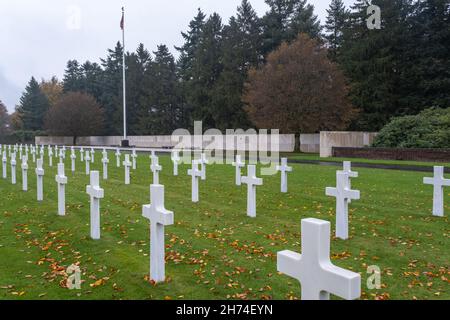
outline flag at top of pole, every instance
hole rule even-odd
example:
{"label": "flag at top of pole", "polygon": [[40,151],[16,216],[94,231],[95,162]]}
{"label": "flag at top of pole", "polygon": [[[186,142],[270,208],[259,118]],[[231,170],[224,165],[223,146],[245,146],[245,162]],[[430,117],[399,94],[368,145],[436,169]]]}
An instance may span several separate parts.
{"label": "flag at top of pole", "polygon": [[127,136],[126,115],[126,76],[125,45],[125,20],[124,7],[122,7],[122,16],[120,24],[120,27],[122,31],[123,45],[123,137],[122,144],[121,142],[122,147],[128,147],[129,145],[129,141],[127,140]]}

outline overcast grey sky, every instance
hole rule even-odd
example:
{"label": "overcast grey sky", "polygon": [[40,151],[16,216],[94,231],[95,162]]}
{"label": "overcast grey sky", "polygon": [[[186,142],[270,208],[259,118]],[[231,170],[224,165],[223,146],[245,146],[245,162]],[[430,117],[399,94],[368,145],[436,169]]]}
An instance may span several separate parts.
{"label": "overcast grey sky", "polygon": [[[195,16],[199,6],[207,15],[217,11],[222,17],[225,24],[234,13],[242,0],[73,0],[0,0],[0,37],[1,41],[0,52],[0,98],[12,112],[29,80],[33,75],[39,80],[43,78],[47,79],[54,75],[61,79],[68,59],[87,60],[98,62],[100,57],[105,57],[107,48],[113,48],[116,42],[121,40],[120,20],[122,5],[126,10],[126,49],[133,52],[141,41],[151,52],[161,43],[168,45],[175,55],[174,45],[180,46],[183,42],[180,32],[187,30],[188,23]],[[324,21],[327,9],[331,0],[309,0],[315,7],[320,19]],[[263,0],[249,0],[261,17],[269,9]],[[348,6],[354,0],[343,0]]]}

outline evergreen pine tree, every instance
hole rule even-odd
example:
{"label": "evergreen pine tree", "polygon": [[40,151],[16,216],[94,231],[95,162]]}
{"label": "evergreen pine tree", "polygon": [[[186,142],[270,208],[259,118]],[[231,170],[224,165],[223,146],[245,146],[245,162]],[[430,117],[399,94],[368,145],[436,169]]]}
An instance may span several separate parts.
{"label": "evergreen pine tree", "polygon": [[49,102],[47,98],[43,92],[42,92],[38,82],[37,82],[33,76],[25,89],[25,91],[20,99],[20,103],[17,110],[22,120],[24,130],[34,131],[43,130],[44,117],[49,107]]}
{"label": "evergreen pine tree", "polygon": [[329,50],[329,56],[331,60],[335,61],[339,50],[342,44],[343,39],[343,32],[349,13],[344,4],[342,0],[332,0],[327,13],[325,28],[326,33],[324,37],[326,39]]}

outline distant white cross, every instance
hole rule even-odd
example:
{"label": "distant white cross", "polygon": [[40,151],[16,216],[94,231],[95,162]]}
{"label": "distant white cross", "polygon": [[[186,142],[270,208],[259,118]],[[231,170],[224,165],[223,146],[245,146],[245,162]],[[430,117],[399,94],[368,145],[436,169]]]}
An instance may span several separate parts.
{"label": "distant white cross", "polygon": [[151,170],[153,174],[153,184],[159,184],[159,172],[162,171],[162,167],[163,166],[159,165],[159,160],[157,156],[150,158],[152,159],[152,163],[150,167]]}
{"label": "distant white cross", "polygon": [[3,153],[2,160],[2,173],[3,179],[6,179],[7,177],[7,153],[6,149]]}
{"label": "distant white cross", "polygon": [[14,186],[16,183],[16,164],[17,166],[16,157],[16,152],[13,152],[11,155],[10,166],[11,164],[11,182]]}
{"label": "distant white cross", "polygon": [[174,176],[178,176],[178,166],[181,159],[180,158],[178,151],[173,151],[171,154],[171,159],[173,163],[173,174]]}
{"label": "distant white cross", "polygon": [[166,210],[164,206],[164,186],[160,185],[151,185],[150,188],[151,200],[151,204],[143,206],[143,216],[150,220],[150,278],[156,282],[161,282],[165,281],[165,257],[164,234],[164,227],[168,225],[173,225],[174,221],[174,216],[173,212]]}
{"label": "distant white cross", "polygon": [[192,168],[188,170],[188,176],[189,174],[192,178],[192,187],[191,196],[192,202],[196,203],[197,202],[199,201],[199,177],[201,177],[201,170],[200,172],[198,166],[198,162],[199,161],[196,160],[192,161]]}
{"label": "distant white cross", "polygon": [[86,151],[85,157],[84,161],[85,159],[85,171],[86,175],[89,175],[90,173],[90,163],[91,159],[90,156],[90,152],[88,151]]}
{"label": "distant white cross", "polygon": [[125,172],[125,184],[128,185],[130,184],[130,168],[132,165],[129,158],[129,154],[126,154],[125,157],[125,161],[124,159],[123,164]]}
{"label": "distant white cross", "polygon": [[121,153],[119,148],[117,148],[115,153],[116,159],[116,165],[118,169],[120,167]]}
{"label": "distant white cross", "polygon": [[132,161],[132,169],[135,170],[136,170],[136,166],[137,154],[135,149],[134,148],[131,155]]}
{"label": "distant white cross", "polygon": [[45,171],[44,173],[43,165],[43,161],[42,159],[38,159],[37,162],[37,166],[35,170],[36,174],[37,182],[37,201],[43,201],[43,178]]}
{"label": "distant white cross", "polygon": [[53,149],[50,145],[48,151],[49,162],[49,166],[52,167],[53,163]]}
{"label": "distant white cross", "polygon": [[263,179],[256,177],[256,165],[248,165],[247,170],[247,176],[241,178],[242,183],[247,184],[247,215],[250,217],[256,217],[256,186],[260,186],[263,185]]}
{"label": "distant white cross", "polygon": [[58,215],[63,216],[65,215],[65,186],[67,183],[67,177],[65,176],[64,167],[64,163],[60,163],[59,165],[58,163],[58,173],[55,178],[56,183],[57,181],[58,191]]}
{"label": "distant white cross", "polygon": [[236,159],[235,162],[232,163],[232,166],[235,167],[235,184],[238,186],[242,185],[241,184],[241,168],[245,167],[245,161],[244,163],[241,159],[241,155],[236,155]]}
{"label": "distant white cross", "polygon": [[444,217],[444,186],[450,186],[450,179],[446,179],[444,176],[444,167],[440,166],[434,166],[434,178],[429,178],[427,177],[423,179],[423,184],[433,185],[433,216]]}
{"label": "distant white cross", "polygon": [[70,155],[71,161],[71,168],[72,174],[74,174],[76,170],[76,154],[74,149],[72,147],[71,153],[71,157]]}
{"label": "distant white cross", "polygon": [[108,165],[109,163],[108,154],[105,149],[102,154],[103,155],[102,159],[103,169],[103,179],[106,180],[108,179]]}
{"label": "distant white cross", "polygon": [[292,167],[288,166],[287,162],[287,158],[282,158],[281,161],[281,166],[276,166],[276,170],[281,172],[281,192],[283,193],[287,193],[288,191],[288,181],[287,172],[292,172]]}
{"label": "distant white cross", "polygon": [[361,294],[361,278],[358,273],[352,272],[336,266],[331,263],[330,256],[330,222],[316,219],[304,219],[301,223],[301,240],[302,254],[290,251],[282,251],[277,253],[277,270],[297,280],[301,283],[301,300],[329,300],[330,293],[338,296],[344,299],[351,300],[359,298]]}
{"label": "distant white cross", "polygon": [[22,171],[22,190],[24,191],[28,191],[28,182],[27,178],[28,174],[28,168],[27,157],[23,155],[21,167]]}
{"label": "distant white cross", "polygon": [[83,162],[84,162],[84,150],[82,146],[80,149],[80,161]]}
{"label": "distant white cross", "polygon": [[[351,189],[351,178],[356,178],[359,176],[358,172],[352,171],[351,166],[351,162],[349,161],[344,161],[343,164],[343,170],[342,172],[347,174],[348,178],[346,182],[348,183],[348,188]],[[348,199],[348,203],[351,203],[352,199]]]}
{"label": "distant white cross", "polygon": [[357,190],[353,190],[349,189],[348,184],[348,174],[338,171],[336,174],[336,188],[326,187],[326,196],[332,196],[336,198],[336,237],[340,238],[344,240],[348,239],[349,235],[348,228],[348,200],[353,199],[357,200],[360,199],[360,192]]}
{"label": "distant white cross", "polygon": [[91,157],[91,162],[94,163],[95,159],[95,152],[94,148],[91,148],[90,152],[91,154],[90,159]]}
{"label": "distant white cross", "polygon": [[201,180],[206,180],[206,164],[210,163],[209,162],[207,159],[206,154],[204,153],[202,153],[200,158],[199,163],[201,166]]}
{"label": "distant white cross", "polygon": [[91,238],[95,240],[100,239],[100,199],[104,198],[104,189],[100,188],[99,181],[99,171],[90,171],[90,184],[86,188],[86,192],[90,197],[90,230]]}

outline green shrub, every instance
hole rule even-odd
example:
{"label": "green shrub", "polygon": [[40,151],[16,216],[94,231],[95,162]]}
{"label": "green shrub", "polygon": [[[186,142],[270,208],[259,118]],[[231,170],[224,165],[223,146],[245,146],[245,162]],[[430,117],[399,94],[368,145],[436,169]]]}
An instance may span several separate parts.
{"label": "green shrub", "polygon": [[425,110],[419,114],[414,116],[406,116],[395,118],[381,130],[379,134],[374,140],[373,147],[411,148],[450,148],[450,108],[443,109],[439,108],[431,108]]}

